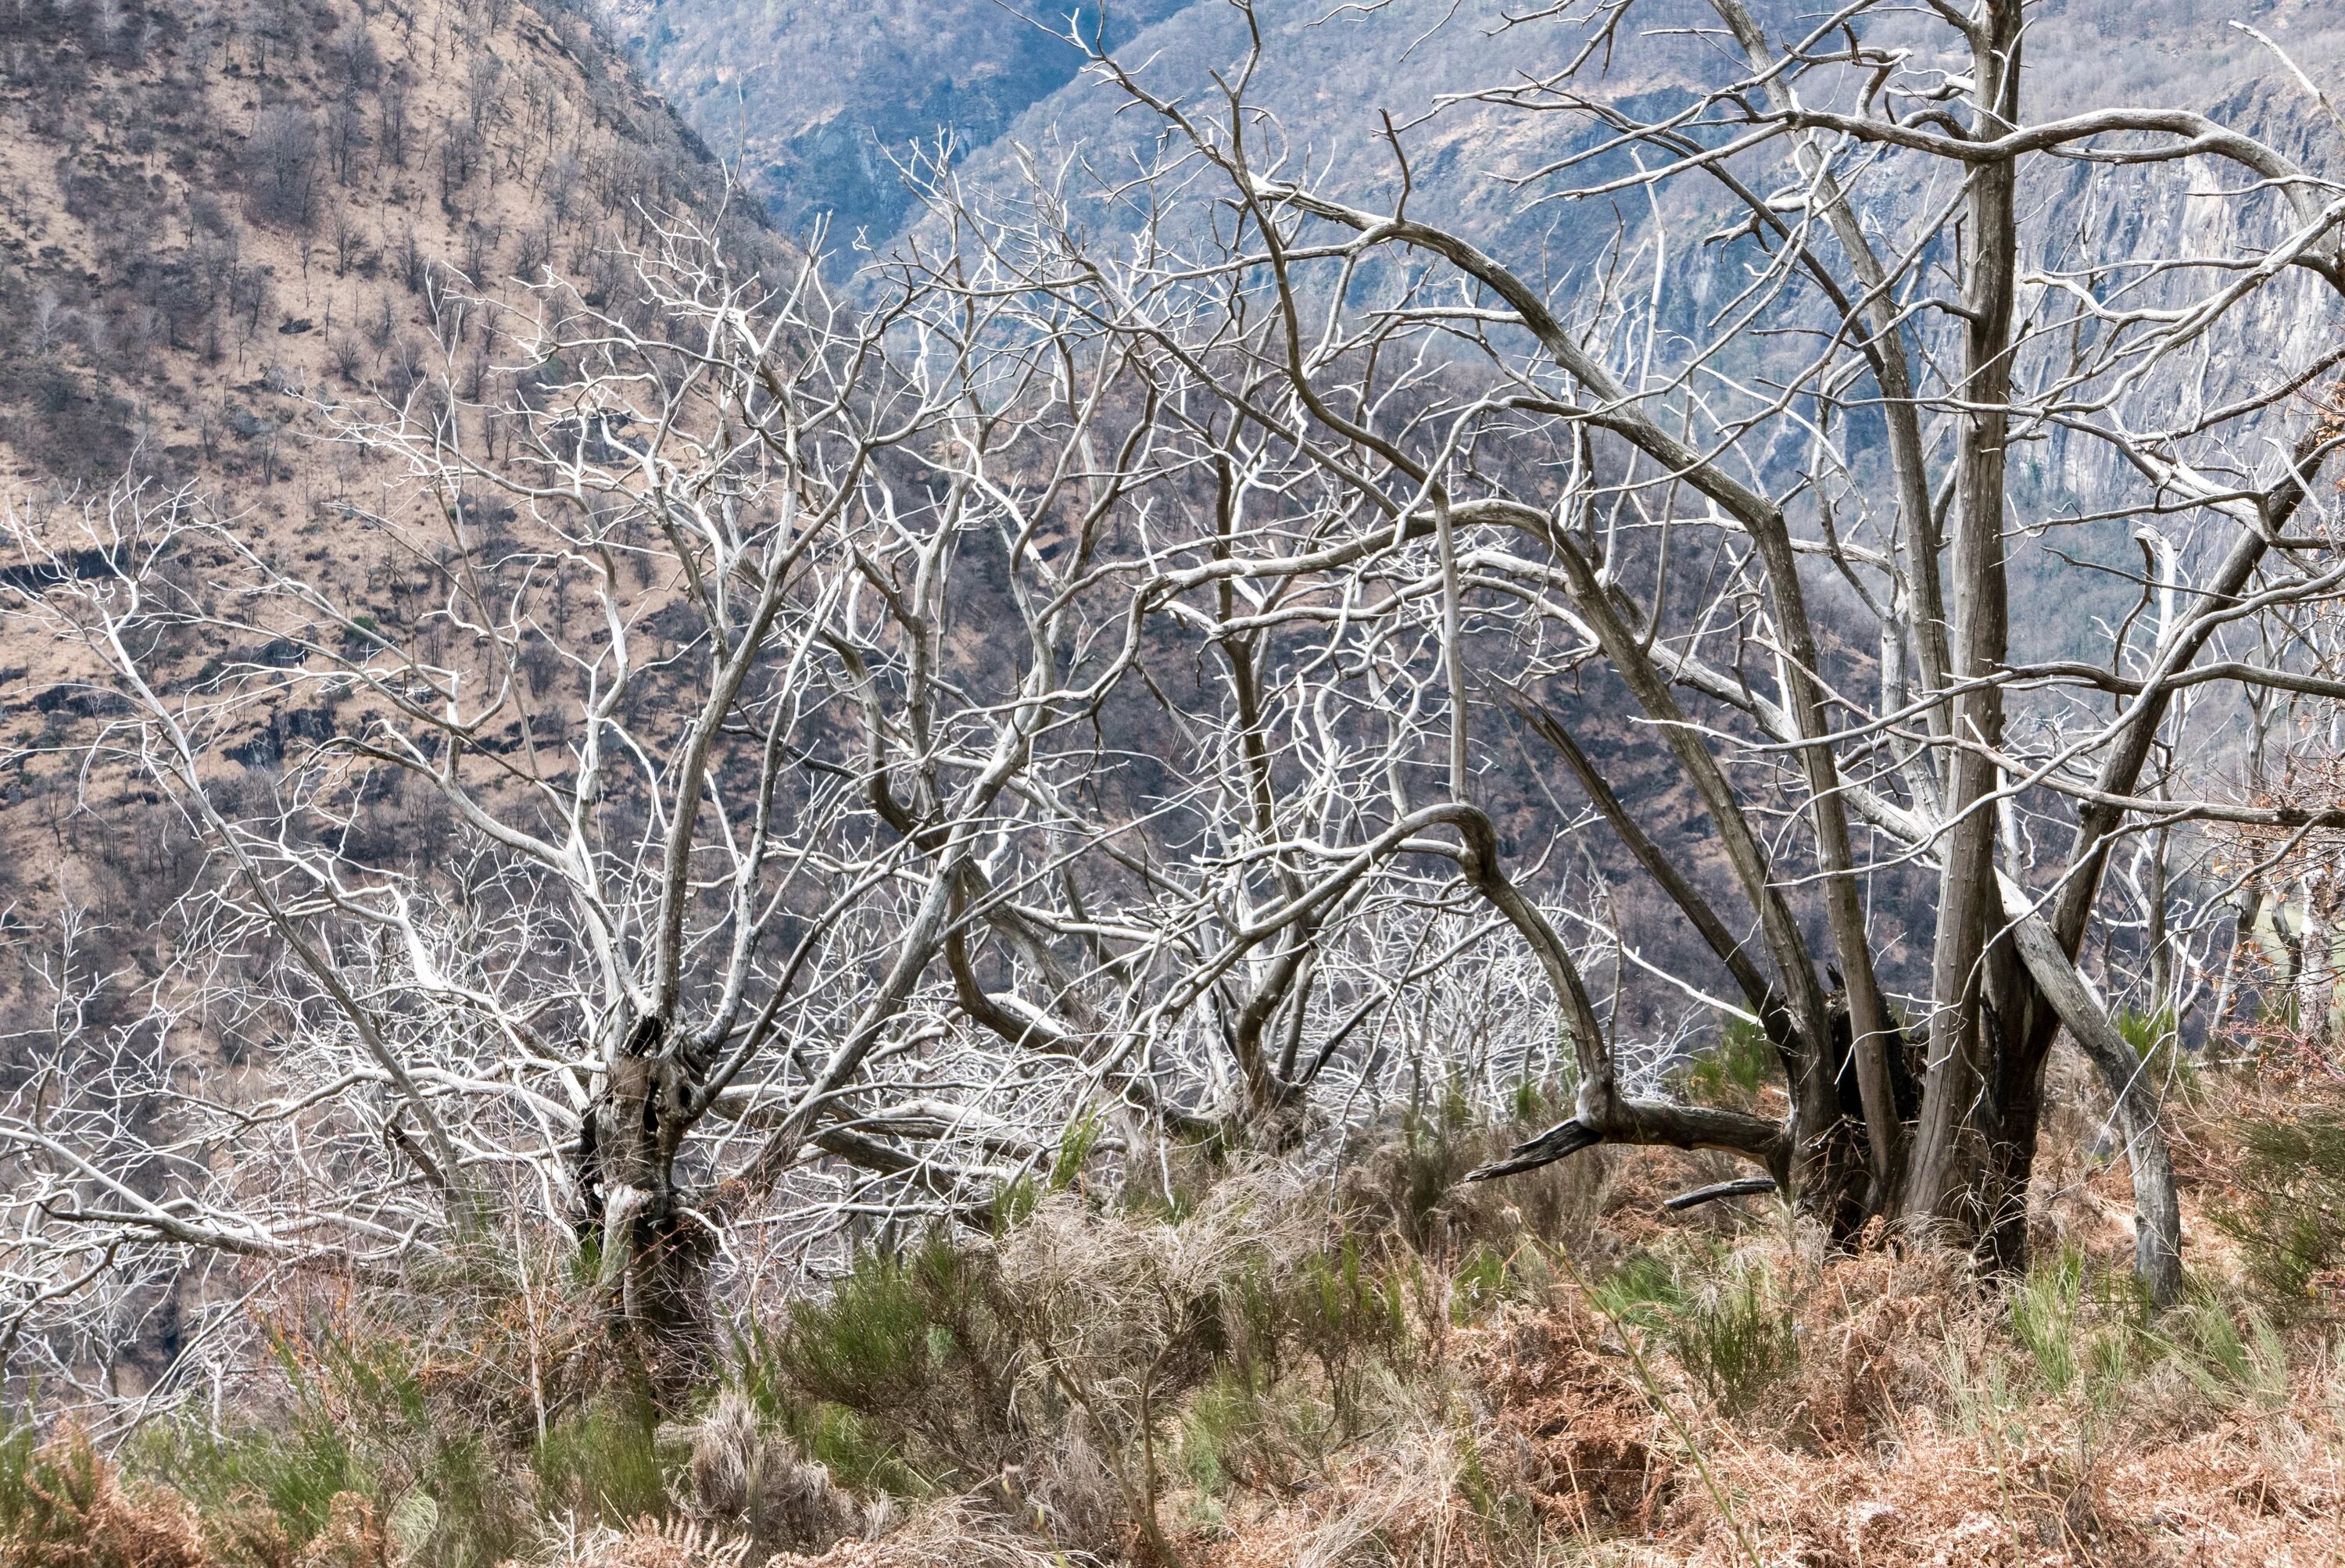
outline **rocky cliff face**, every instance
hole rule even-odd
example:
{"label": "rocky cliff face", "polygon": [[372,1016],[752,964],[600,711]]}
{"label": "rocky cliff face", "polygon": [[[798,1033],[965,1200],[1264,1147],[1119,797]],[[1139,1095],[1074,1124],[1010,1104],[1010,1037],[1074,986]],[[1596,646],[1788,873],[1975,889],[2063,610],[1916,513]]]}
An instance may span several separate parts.
{"label": "rocky cliff face", "polygon": [[[1012,145],[1077,147],[1109,157],[1148,142],[1153,130],[1120,113],[1118,96],[1079,76],[1081,55],[1051,29],[1101,34],[1128,62],[1146,62],[1155,84],[1193,95],[1244,53],[1248,18],[1233,5],[1193,0],[1141,0],[1126,5],[1030,7],[983,0],[891,0],[862,6],[821,0],[600,0],[616,35],[682,115],[765,196],[786,230],[833,213],[835,241],[883,245],[910,211],[892,160],[949,131],[976,168],[1003,164]],[[1410,127],[1421,190],[1481,236],[1548,246],[1560,260],[1599,239],[1613,216],[1537,204],[1537,190],[1489,177],[1526,174],[1579,137],[1563,116],[1527,117],[1457,99],[1477,90],[1519,84],[1564,63],[1561,28],[1514,22],[1518,10],[1489,0],[1389,0],[1375,5],[1335,5],[1322,0],[1258,0],[1252,12],[1268,47],[1254,96],[1276,109],[1293,152],[1350,180],[1378,185],[1392,175],[1379,110]],[[2270,47],[2230,23],[2242,20],[2317,72],[2345,56],[2345,22],[2319,0],[2257,0],[2218,14],[2192,0],[2044,0],[2027,39],[2035,112],[2150,100],[2204,108],[2281,67]],[[1716,65],[1715,15],[1701,0],[1645,0],[1629,14],[1639,38],[1602,78],[1609,93],[1630,100],[1680,87]],[[1757,0],[1752,8],[1784,30],[1810,11],[1790,0]],[[1901,25],[1888,11],[1873,22],[1877,37]]]}
{"label": "rocky cliff face", "polygon": [[[970,184],[1016,178],[1026,148],[1051,164],[1081,158],[1102,177],[1134,172],[1154,155],[1154,117],[1131,113],[1118,91],[1078,74],[1079,54],[993,0],[900,0],[865,8],[804,0],[608,0],[619,33],[711,143],[734,150],[786,229],[835,212],[831,245],[886,248],[898,222],[917,220],[890,158],[950,127]],[[1398,184],[1382,115],[1405,127],[1419,216],[1454,227],[1570,300],[1597,270],[1636,251],[1653,219],[1643,197],[1559,203],[1535,172],[1590,139],[1585,117],[1496,104],[1476,94],[1525,84],[1565,64],[1575,36],[1555,24],[1514,25],[1499,0],[1396,0],[1372,6],[1335,6],[1318,0],[1259,0],[1252,11],[1265,47],[1249,95],[1275,114],[1281,145],[1259,148],[1367,206],[1390,202]],[[2040,118],[2125,102],[2202,108],[2322,168],[2336,140],[2326,114],[2279,56],[2327,83],[2345,56],[2345,18],[2313,0],[2261,0],[2219,15],[2191,0],[2044,0],[2028,34],[2028,115]],[[2211,255],[2231,247],[2240,223],[2269,223],[2278,199],[2245,208],[2201,189],[2208,169],[2179,166],[2100,180],[2084,165],[2036,170],[2035,199],[2074,216],[2079,249],[2104,257]],[[1247,51],[1248,16],[1228,5],[1149,0],[1108,9],[1108,36],[1157,90],[1199,103]],[[1640,36],[1599,77],[1604,93],[1632,112],[1650,112],[1717,75],[1716,15],[1703,0],[1646,0],[1630,14]],[[1683,181],[1668,197],[1667,329],[1699,334],[1708,309],[1737,290],[1748,255],[1695,239],[1739,219],[1714,192]],[[2304,363],[2333,325],[2328,301],[2310,285],[2263,292],[2249,306],[2248,334],[2272,352],[2170,375],[2177,397],[2223,398],[2282,363]],[[2106,443],[2065,429],[2031,439],[2014,473],[2024,506],[2042,515],[2090,514],[2131,481],[2124,460]],[[2113,579],[2106,605],[2035,605],[2020,582],[2018,634],[2032,656],[2079,656],[2100,636],[2096,616],[2123,616],[2129,590]],[[1938,194],[1892,184],[1867,193],[1868,218],[1885,233],[1912,221]],[[2070,544],[2098,559],[2133,560],[2127,524],[2076,529]],[[1886,11],[1873,21],[1875,42],[1935,46],[1930,28]],[[1758,0],[1753,7],[1782,34],[1808,11],[1785,0]]]}

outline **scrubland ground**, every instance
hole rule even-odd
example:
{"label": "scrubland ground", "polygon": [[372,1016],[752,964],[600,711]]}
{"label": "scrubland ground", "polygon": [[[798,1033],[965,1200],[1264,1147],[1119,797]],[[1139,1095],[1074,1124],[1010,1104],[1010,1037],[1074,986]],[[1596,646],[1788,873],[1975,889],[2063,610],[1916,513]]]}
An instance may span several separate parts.
{"label": "scrubland ground", "polygon": [[[102,1444],[69,1426],[19,1431],[0,1451],[0,1559],[15,1568],[343,1568],[388,1563],[643,1568],[767,1562],[848,1568],[1149,1562],[1209,1568],[1305,1565],[2279,1563],[2345,1562],[2344,1095],[2332,1079],[2267,1064],[2217,1073],[2180,1068],[2173,1097],[2193,1280],[2178,1306],[2153,1310],[2130,1285],[2127,1178],[2080,1110],[2048,1131],[2025,1279],[1980,1280],[1961,1259],[1886,1243],[1830,1256],[1771,1199],[1664,1214],[1661,1197],[1728,1172],[1664,1151],[1591,1153],[1508,1186],[1459,1188],[1454,1178],[1511,1135],[1439,1108],[1355,1146],[1332,1173],[1177,1151],[1104,1182],[1071,1150],[1053,1179],[1002,1195],[991,1226],[863,1248],[844,1278],[781,1304],[751,1300],[688,1410],[652,1410],[602,1331],[583,1261],[512,1250],[397,1295],[314,1280],[259,1298],[265,1363],[247,1384]],[[1711,1062],[1690,1088],[1764,1099],[1748,1073]]]}

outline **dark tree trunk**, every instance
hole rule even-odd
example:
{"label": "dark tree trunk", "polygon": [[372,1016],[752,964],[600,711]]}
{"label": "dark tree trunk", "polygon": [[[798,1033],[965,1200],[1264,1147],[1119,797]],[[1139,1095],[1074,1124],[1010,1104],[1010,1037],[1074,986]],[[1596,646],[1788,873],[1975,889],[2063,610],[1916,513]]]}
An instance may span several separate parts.
{"label": "dark tree trunk", "polygon": [[598,1248],[599,1278],[614,1333],[664,1405],[689,1388],[715,1350],[706,1281],[711,1245],[706,1229],[688,1214],[675,1174],[675,1156],[690,1123],[693,1075],[658,1018],[637,1019],[619,1040],[606,1067],[605,1086],[583,1122],[575,1170],[581,1210],[581,1238]]}

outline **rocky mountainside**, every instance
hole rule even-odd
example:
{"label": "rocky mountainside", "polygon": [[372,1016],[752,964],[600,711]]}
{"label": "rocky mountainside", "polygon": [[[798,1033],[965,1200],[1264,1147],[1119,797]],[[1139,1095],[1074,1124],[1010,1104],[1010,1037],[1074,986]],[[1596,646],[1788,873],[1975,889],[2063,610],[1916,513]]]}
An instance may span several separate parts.
{"label": "rocky mountainside", "polygon": [[[1387,209],[1400,189],[1385,117],[1399,127],[1412,172],[1411,215],[1457,231],[1546,290],[1567,316],[1609,267],[1650,275],[1654,209],[1642,190],[1559,202],[1559,189],[1628,174],[1626,158],[1542,180],[1538,172],[1594,138],[1585,114],[1536,111],[1497,95],[1563,68],[1589,36],[1568,19],[1491,0],[1395,0],[1378,6],[1334,6],[1324,0],[1258,0],[1250,15],[1262,48],[1247,97],[1270,113],[1280,141],[1253,150],[1361,207]],[[2345,26],[2336,9],[2301,0],[2268,0],[2225,13],[2183,0],[2044,0],[2028,36],[2028,117],[2040,120],[2120,104],[2198,109],[2271,144],[2309,168],[2330,163],[2336,128],[2287,61],[2338,98]],[[2034,202],[2072,215],[2080,249],[2098,255],[2218,255],[2238,242],[2243,207],[2212,197],[2220,172],[2188,163],[2113,175],[2095,165],[2067,162],[2032,170]],[[966,186],[1014,183],[1030,158],[1047,169],[1081,158],[1103,180],[1136,176],[1157,154],[1158,125],[1112,86],[1087,76],[1031,104],[962,165]],[[1690,342],[1711,335],[1712,312],[1763,265],[1752,248],[1711,242],[1743,216],[1715,187],[1681,179],[1663,192],[1661,327]],[[1596,77],[1599,94],[1629,114],[1650,116],[1723,78],[1717,15],[1705,0],[1643,0],[1629,15],[1644,35]],[[1195,4],[1167,15],[1118,51],[1152,91],[1217,115],[1215,78],[1233,79],[1250,48],[1249,15],[1232,5]],[[2106,444],[2056,429],[2034,441],[2014,473],[2015,497],[2043,514],[2093,514],[2133,476]],[[2274,349],[2269,360],[2209,366],[2198,393],[2213,402],[2239,393],[2274,364],[2310,361],[2331,325],[2320,286],[2308,277],[2259,295],[2249,307],[2253,333]],[[2015,627],[2023,657],[2089,657],[2131,603],[2131,586],[2112,580],[2105,604],[2033,603],[2023,568]],[[1893,232],[1945,196],[1877,179],[1860,197],[1877,232]],[[2062,546],[2124,565],[2135,558],[2129,522],[2117,520],[2074,530]],[[1784,37],[1810,7],[1768,0],[1751,7]],[[1886,9],[1873,17],[1870,41],[1892,48],[1906,41],[1903,23]],[[1111,228],[1137,208],[1106,199],[1085,215]]]}
{"label": "rocky mountainside", "polygon": [[[1375,5],[1263,0],[1251,6],[1154,0],[1109,10],[1108,39],[1154,91],[1211,109],[1215,74],[1228,77],[1246,57],[1252,26],[1263,43],[1247,96],[1274,117],[1279,145],[1254,148],[1365,206],[1389,204],[1399,186],[1385,117],[1400,127],[1414,177],[1413,214],[1453,228],[1568,300],[1599,269],[1633,253],[1652,216],[1641,192],[1563,203],[1536,172],[1591,137],[1585,115],[1534,112],[1485,97],[1560,68],[1585,39],[1578,25],[1490,0],[1392,0]],[[1159,124],[1078,64],[1077,53],[995,0],[903,0],[878,10],[806,0],[610,0],[619,30],[648,70],[714,145],[737,148],[785,229],[829,211],[876,250],[909,206],[883,152],[954,128],[967,185],[1018,181],[1030,154],[1046,169],[1081,159],[1099,181],[1136,174],[1155,156]],[[2317,104],[2278,53],[2327,84],[2345,56],[2345,19],[2311,0],[2262,0],[2221,14],[2188,0],[2044,0],[2027,36],[2031,117],[2126,103],[2205,109],[2318,167],[2332,137]],[[2188,166],[2127,177],[2115,199],[2088,200],[2086,166],[2068,165],[2066,177],[2039,173],[2039,200],[2075,210],[2102,253],[2210,254],[2228,245],[2235,208],[2198,191]],[[1646,113],[1719,77],[1718,17],[1704,0],[1644,0],[1627,15],[1642,36],[1598,77],[1602,94],[1629,113]],[[1669,191],[1668,330],[1698,336],[1711,305],[1733,294],[1744,257],[1697,239],[1740,221],[1714,190],[1683,180]],[[2106,447],[2054,432],[2016,476],[2046,505],[2086,512],[2122,476]],[[2327,319],[2296,290],[2279,290],[2256,300],[2257,331],[2276,343],[2275,359],[2302,359]],[[2076,655],[2091,616],[2027,616],[2023,629],[2059,633],[2040,653]],[[1883,188],[1868,191],[1884,229],[1911,219],[1925,193]],[[1781,34],[1809,12],[1788,0],[1753,6]],[[1886,9],[1871,21],[1875,43],[1895,46],[1908,25]],[[1109,228],[1125,219],[1110,201],[1091,216]],[[2128,557],[2133,547],[2118,530],[2107,545]]]}
{"label": "rocky mountainside", "polygon": [[222,503],[295,517],[330,499],[327,468],[285,437],[301,399],[402,392],[418,380],[435,344],[429,286],[435,273],[491,292],[552,265],[588,278],[651,211],[715,199],[721,180],[702,148],[608,47],[591,14],[558,1],[236,0],[197,5],[125,0],[35,0],[0,11],[0,456],[20,492],[53,484],[102,486],[127,473],[204,481]]}
{"label": "rocky mountainside", "polygon": [[[751,209],[723,207],[724,175],[611,46],[595,14],[561,0],[30,0],[0,7],[0,497],[67,546],[81,508],[129,484],[156,499],[182,486],[250,537],[393,613],[402,576],[350,519],[393,475],[350,447],[322,440],[333,408],[473,392],[502,371],[474,297],[513,299],[547,267],[594,288],[660,213],[693,209],[742,229]],[[105,714],[53,649],[19,642],[0,649],[5,768],[0,768],[0,905],[15,929],[87,911],[81,959],[102,972],[138,959],[156,916],[193,875],[192,851],[158,799],[85,776],[67,752]],[[265,769],[291,720],[272,715],[239,754]],[[23,564],[0,563],[11,590],[34,586]]]}
{"label": "rocky mountainside", "polygon": [[614,25],[651,79],[766,200],[785,229],[802,229],[828,214],[837,244],[882,243],[895,232],[909,206],[895,163],[948,133],[964,152],[991,142],[1020,112],[1072,81],[1082,63],[1081,53],[1059,35],[1070,26],[1119,44],[1190,0],[1144,0],[1108,5],[1026,7],[990,0],[889,0],[868,5],[829,0],[606,0]]}
{"label": "rocky mountainside", "polygon": [[[1152,135],[1081,70],[1081,55],[1059,36],[1071,25],[1151,67],[1155,84],[1193,92],[1244,53],[1248,14],[1220,0],[1143,0],[1102,7],[1024,6],[996,0],[895,0],[875,6],[829,0],[601,0],[617,35],[656,86],[719,154],[740,164],[786,229],[831,214],[837,243],[883,245],[910,209],[891,160],[946,132],[975,167],[1003,163],[1016,144],[1116,151]],[[1261,0],[1250,9],[1267,47],[1254,89],[1313,166],[1375,180],[1389,176],[1380,111],[1408,126],[1454,96],[1511,83],[1562,64],[1561,29],[1493,0],[1394,0],[1361,6],[1315,0]],[[2279,66],[2269,48],[2232,22],[2247,23],[2316,69],[2345,57],[2345,22],[2316,0],[2258,0],[2219,11],[2186,0],[2045,0],[2028,38],[2035,90],[2073,108],[2149,98],[2205,108]],[[1452,100],[1413,132],[1420,188],[1478,235],[1556,246],[1558,260],[1600,239],[1609,224],[1535,203],[1536,193],[1493,178],[1534,168],[1575,136],[1561,116],[1535,121]],[[1697,0],[1657,0],[1629,13],[1644,40],[1621,55],[1645,75],[1606,78],[1628,100],[1680,85],[1716,61],[1715,15]],[[1786,27],[1808,8],[1771,0],[1754,9]],[[1653,33],[1680,32],[1658,71]]]}

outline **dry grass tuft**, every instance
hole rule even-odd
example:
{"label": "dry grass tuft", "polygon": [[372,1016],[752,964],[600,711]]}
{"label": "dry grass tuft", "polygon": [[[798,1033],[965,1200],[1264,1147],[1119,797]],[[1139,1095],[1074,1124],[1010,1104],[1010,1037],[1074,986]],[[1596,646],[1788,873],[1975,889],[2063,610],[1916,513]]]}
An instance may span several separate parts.
{"label": "dry grass tuft", "polygon": [[1660,1443],[1653,1406],[1626,1348],[1581,1301],[1565,1296],[1542,1311],[1507,1319],[1468,1336],[1461,1357],[1467,1373],[1487,1394],[1490,1406],[1485,1446],[1509,1458],[1511,1476],[1553,1528],[1584,1537],[1600,1525],[1646,1527],[1678,1467]]}
{"label": "dry grass tuft", "polygon": [[1069,1556],[1013,1529],[1006,1522],[963,1499],[949,1499],[920,1509],[898,1528],[877,1540],[842,1542],[818,1556],[785,1556],[773,1560],[774,1568],[1070,1568]]}
{"label": "dry grass tuft", "polygon": [[569,1534],[556,1543],[552,1553],[542,1560],[546,1568],[743,1568],[752,1548],[746,1539],[726,1536],[697,1522],[674,1520],[664,1522],[645,1519],[624,1530],[602,1527]]}
{"label": "dry grass tuft", "polygon": [[1801,1295],[1796,1313],[1801,1348],[1798,1368],[1752,1413],[1751,1426],[1775,1426],[1785,1439],[1826,1453],[1852,1453],[1895,1432],[1902,1410],[1928,1397],[1939,1387],[1938,1350],[1956,1331],[1948,1319],[1976,1308],[1969,1270],[1959,1258],[1936,1249],[1907,1256],[1881,1249],[1831,1261]]}
{"label": "dry grass tuft", "polygon": [[1493,1568],[1505,1561],[1506,1533],[1477,1506],[1471,1494],[1478,1489],[1483,1461],[1470,1434],[1436,1423],[1411,1422],[1377,1449],[1356,1456],[1319,1490],[1248,1521],[1223,1541],[1205,1546],[1191,1559],[1200,1568],[1336,1568],[1372,1564],[1406,1568]]}
{"label": "dry grass tuft", "polygon": [[294,1560],[299,1568],[391,1568],[393,1547],[371,1501],[357,1493],[345,1492],[332,1498],[326,1524]]}
{"label": "dry grass tuft", "polygon": [[751,1542],[767,1548],[819,1552],[863,1528],[864,1510],[855,1498],[839,1488],[826,1467],[805,1459],[785,1434],[760,1422],[748,1399],[736,1388],[723,1390],[694,1432],[688,1470],[694,1495],[702,1508],[716,1520],[746,1527]]}

